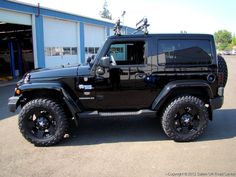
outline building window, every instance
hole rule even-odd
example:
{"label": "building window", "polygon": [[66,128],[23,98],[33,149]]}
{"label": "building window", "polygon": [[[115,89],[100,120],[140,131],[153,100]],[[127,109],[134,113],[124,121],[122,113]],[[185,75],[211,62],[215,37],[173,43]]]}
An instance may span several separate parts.
{"label": "building window", "polygon": [[99,48],[99,47],[95,47],[95,52],[97,55]]}
{"label": "building window", "polygon": [[94,48],[90,47],[89,48],[89,52],[90,54],[94,54],[95,52],[94,53]]}
{"label": "building window", "polygon": [[88,54],[88,47],[85,47],[85,53]]}
{"label": "building window", "polygon": [[71,55],[71,48],[69,47],[63,47],[63,55]]}
{"label": "building window", "polygon": [[77,49],[77,47],[46,47],[45,50],[45,56],[57,56],[72,55],[76,55],[78,54]]}
{"label": "building window", "polygon": [[77,55],[77,47],[73,47],[71,48],[72,52],[72,55]]}
{"label": "building window", "polygon": [[45,48],[45,56],[51,56],[52,55],[51,52],[51,48]]}
{"label": "building window", "polygon": [[99,49],[99,47],[85,47],[85,53],[88,54],[97,54]]}
{"label": "building window", "polygon": [[62,55],[62,48],[58,47],[54,47],[50,50],[52,50],[52,56],[58,56]]}

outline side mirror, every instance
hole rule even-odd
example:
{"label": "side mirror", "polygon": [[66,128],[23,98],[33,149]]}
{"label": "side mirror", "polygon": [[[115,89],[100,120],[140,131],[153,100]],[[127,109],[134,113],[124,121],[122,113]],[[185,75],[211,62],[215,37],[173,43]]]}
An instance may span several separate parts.
{"label": "side mirror", "polygon": [[105,68],[109,68],[110,64],[110,57],[104,56],[106,57],[102,57],[99,62],[99,65]]}
{"label": "side mirror", "polygon": [[103,67],[99,66],[98,66],[96,70],[96,74],[99,75],[104,75],[105,73],[105,69]]}
{"label": "side mirror", "polygon": [[93,58],[89,57],[87,59],[87,63],[90,64],[90,63],[92,59]]}

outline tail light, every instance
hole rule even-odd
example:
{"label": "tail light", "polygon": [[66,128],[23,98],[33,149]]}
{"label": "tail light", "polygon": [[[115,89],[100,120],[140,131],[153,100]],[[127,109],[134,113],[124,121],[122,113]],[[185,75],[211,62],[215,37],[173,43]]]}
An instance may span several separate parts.
{"label": "tail light", "polygon": [[223,86],[224,80],[224,73],[223,72],[219,72],[218,75],[218,86]]}
{"label": "tail light", "polygon": [[223,96],[224,94],[224,86],[223,88],[224,82],[224,73],[223,72],[219,72],[218,75],[218,94],[219,96]]}

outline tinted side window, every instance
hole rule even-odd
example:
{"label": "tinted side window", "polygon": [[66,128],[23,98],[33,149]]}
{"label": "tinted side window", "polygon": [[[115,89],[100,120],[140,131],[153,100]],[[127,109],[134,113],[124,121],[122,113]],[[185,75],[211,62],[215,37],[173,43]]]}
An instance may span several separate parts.
{"label": "tinted side window", "polygon": [[145,42],[143,41],[137,41],[133,42],[127,42],[115,44],[111,44],[110,48],[107,55],[115,59],[117,65],[129,65],[144,64],[144,58]]}
{"label": "tinted side window", "polygon": [[189,65],[194,64],[210,64],[212,58],[210,41],[206,40],[158,40],[158,64],[163,65],[180,65],[185,64]]}

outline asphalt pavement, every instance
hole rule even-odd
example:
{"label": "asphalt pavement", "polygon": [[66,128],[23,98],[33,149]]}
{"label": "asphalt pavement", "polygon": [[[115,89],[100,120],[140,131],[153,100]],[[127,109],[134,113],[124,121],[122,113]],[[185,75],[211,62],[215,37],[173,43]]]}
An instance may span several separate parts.
{"label": "asphalt pavement", "polygon": [[236,57],[227,57],[227,62],[229,70],[229,79],[225,91],[225,102],[222,109],[214,111],[214,120],[210,122],[207,131],[197,141],[186,143],[177,143],[167,138],[163,132],[157,119],[144,118],[138,119],[98,119],[80,120],[78,129],[74,133],[73,137],[66,139],[61,143],[55,146],[49,147],[36,147],[25,140],[21,135],[18,129],[17,122],[17,115],[7,111],[7,99],[13,94],[14,86],[0,87],[0,176],[4,177],[11,176],[27,177],[30,176],[38,177],[45,176],[60,177],[65,176],[94,177],[144,177],[148,176],[152,177],[179,176],[236,176],[236,93],[235,95],[236,85],[235,81],[236,75]]}

